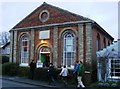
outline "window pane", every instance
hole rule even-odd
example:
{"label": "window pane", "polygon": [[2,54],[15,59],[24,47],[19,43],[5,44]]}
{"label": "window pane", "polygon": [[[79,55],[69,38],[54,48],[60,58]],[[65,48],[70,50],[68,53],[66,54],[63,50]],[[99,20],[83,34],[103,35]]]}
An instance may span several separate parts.
{"label": "window pane", "polygon": [[21,63],[28,63],[28,49],[29,47],[28,42],[29,44],[28,38],[25,34],[24,36],[22,36],[20,43],[21,41],[20,45],[21,43]]}
{"label": "window pane", "polygon": [[73,51],[73,47],[71,46],[67,46],[66,52],[67,51],[68,52],[72,52]]}
{"label": "window pane", "polygon": [[68,58],[67,61],[68,68],[69,67],[71,66],[71,58]]}
{"label": "window pane", "polygon": [[67,58],[71,58],[71,52],[70,52],[68,53],[67,54]]}
{"label": "window pane", "polygon": [[27,47],[24,47],[24,51],[27,51]]}
{"label": "window pane", "polygon": [[118,59],[112,59],[111,62],[111,76],[113,76],[120,77],[120,60]]}
{"label": "window pane", "polygon": [[71,65],[74,65],[74,61],[75,59],[74,55],[75,51],[74,52],[75,48],[75,44],[74,40],[75,42],[74,38],[75,40],[73,33],[71,32],[67,33],[64,35],[63,41],[64,39],[63,44],[63,64],[69,66],[67,67],[71,67]]}
{"label": "window pane", "polygon": [[73,45],[73,40],[71,39],[67,39],[66,42],[67,45]]}

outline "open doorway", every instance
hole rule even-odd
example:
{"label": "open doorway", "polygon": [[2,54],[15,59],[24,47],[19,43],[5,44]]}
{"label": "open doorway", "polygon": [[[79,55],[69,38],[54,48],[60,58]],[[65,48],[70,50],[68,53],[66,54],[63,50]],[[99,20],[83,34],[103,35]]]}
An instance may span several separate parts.
{"label": "open doorway", "polygon": [[51,63],[50,56],[50,48],[46,47],[48,46],[44,46],[40,48],[39,59],[40,61],[43,65],[43,67],[49,67],[50,61]]}
{"label": "open doorway", "polygon": [[50,53],[41,53],[40,55],[40,59],[43,64],[43,67],[49,67],[50,61]]}

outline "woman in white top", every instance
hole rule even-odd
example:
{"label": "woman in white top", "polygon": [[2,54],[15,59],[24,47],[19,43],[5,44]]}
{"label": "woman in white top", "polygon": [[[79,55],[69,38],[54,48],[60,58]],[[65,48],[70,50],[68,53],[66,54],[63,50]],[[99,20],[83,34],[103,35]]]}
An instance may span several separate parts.
{"label": "woman in white top", "polygon": [[65,65],[64,66],[61,71],[60,74],[61,77],[62,75],[62,79],[65,86],[67,86],[67,82],[68,70]]}

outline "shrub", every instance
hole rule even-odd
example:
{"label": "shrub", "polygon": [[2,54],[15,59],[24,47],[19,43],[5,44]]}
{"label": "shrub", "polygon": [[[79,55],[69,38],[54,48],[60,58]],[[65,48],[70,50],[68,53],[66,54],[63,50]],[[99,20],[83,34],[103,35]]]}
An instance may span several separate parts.
{"label": "shrub", "polygon": [[7,56],[2,56],[2,64],[9,62],[9,57]]}
{"label": "shrub", "polygon": [[[35,78],[34,76],[35,80],[39,80],[48,81],[49,77],[48,76],[48,71],[47,73],[48,69],[49,68],[37,68],[35,71]],[[75,76],[73,76],[73,70],[69,70],[68,81],[69,79],[68,83],[72,84],[75,83]],[[62,79],[60,75],[59,77],[59,75],[61,71],[61,69],[56,68],[55,71],[55,76],[54,76],[56,81],[61,82],[61,78]]]}
{"label": "shrub", "polygon": [[29,78],[29,74],[30,76],[29,71],[29,67],[19,67],[18,72],[18,74],[17,75],[21,77],[24,77]]}
{"label": "shrub", "polygon": [[[29,78],[30,72],[30,68],[28,67],[19,67],[19,65],[15,63],[6,63],[2,64],[2,69],[3,75],[12,76],[18,76],[22,77]],[[36,68],[35,71],[34,79],[37,80],[39,80],[48,81],[48,77],[49,79],[48,74],[48,68]],[[75,77],[74,75],[73,77],[73,70],[69,70],[69,74],[70,73],[68,77],[68,81],[69,79],[68,83],[70,84],[74,84],[76,82]],[[61,69],[57,69],[56,67],[55,72],[55,80],[59,82],[61,82],[61,78],[62,79],[59,75],[59,74],[61,71]]]}
{"label": "shrub", "polygon": [[4,63],[2,66],[2,74],[5,75],[12,76],[16,76],[18,72],[18,68],[19,68],[18,64],[14,63]]}
{"label": "shrub", "polygon": [[35,71],[35,79],[38,80],[48,80],[48,71],[47,73],[48,68],[37,68]]}

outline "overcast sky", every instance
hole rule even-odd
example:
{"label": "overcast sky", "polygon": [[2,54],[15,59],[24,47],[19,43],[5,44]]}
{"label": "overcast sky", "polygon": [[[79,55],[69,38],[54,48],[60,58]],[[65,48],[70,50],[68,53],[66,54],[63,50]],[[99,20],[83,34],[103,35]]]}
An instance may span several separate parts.
{"label": "overcast sky", "polygon": [[[76,1],[78,2],[73,2],[73,0],[45,0],[46,3],[50,4],[54,6],[56,6],[69,11],[83,16],[91,19],[95,21],[106,31],[116,40],[118,39],[118,1],[116,0],[102,0],[98,1],[90,0],[84,0],[84,2],[82,2],[79,0]],[[19,2],[16,0],[4,0],[0,2],[0,33],[4,31],[8,31],[14,26],[28,15],[39,6],[44,2],[44,0],[20,0]]]}

